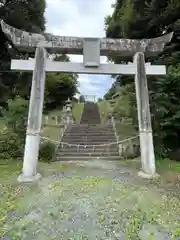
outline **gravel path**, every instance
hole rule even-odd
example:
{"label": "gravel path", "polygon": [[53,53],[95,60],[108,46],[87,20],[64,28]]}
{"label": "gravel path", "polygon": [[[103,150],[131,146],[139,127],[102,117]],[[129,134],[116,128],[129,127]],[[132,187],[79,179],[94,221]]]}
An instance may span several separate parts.
{"label": "gravel path", "polygon": [[64,164],[62,163],[65,167],[60,171],[54,169],[49,176],[44,177],[36,184],[20,199],[17,211],[10,214],[9,220],[5,226],[9,232],[7,236],[0,239],[43,240],[63,239],[76,240],[97,240],[113,240],[140,239],[144,240],[155,239],[159,240],[172,239],[180,239],[180,217],[180,202],[176,197],[167,196],[164,192],[153,185],[149,185],[146,181],[137,177],[137,171],[128,169],[123,164],[115,162],[92,161],[90,162],[73,162]]}

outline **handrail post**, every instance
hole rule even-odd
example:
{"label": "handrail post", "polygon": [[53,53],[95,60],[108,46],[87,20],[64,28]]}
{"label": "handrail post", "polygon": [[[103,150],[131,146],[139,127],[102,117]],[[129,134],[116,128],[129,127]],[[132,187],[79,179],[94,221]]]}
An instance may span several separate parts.
{"label": "handrail post", "polygon": [[115,116],[111,115],[111,121],[113,128],[116,139],[117,145],[118,145],[119,153],[119,157],[120,155],[120,150],[119,139],[119,135],[118,137],[116,127],[114,117]]}

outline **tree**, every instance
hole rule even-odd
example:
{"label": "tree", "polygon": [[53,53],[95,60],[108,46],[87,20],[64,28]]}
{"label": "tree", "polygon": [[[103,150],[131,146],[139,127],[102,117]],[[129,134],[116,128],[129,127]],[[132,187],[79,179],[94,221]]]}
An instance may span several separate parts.
{"label": "tree", "polygon": [[54,108],[61,107],[68,98],[72,98],[76,92],[77,88],[76,86],[77,80],[73,75],[64,73],[58,74],[60,73],[48,73],[47,76],[46,81],[45,100],[45,108],[47,108],[49,110],[56,109]]}
{"label": "tree", "polygon": [[[166,77],[148,77],[148,80],[152,118],[156,151],[158,153],[167,153],[164,150],[174,151],[178,147],[178,143],[180,140],[179,130],[180,126],[179,103],[179,80],[178,80],[180,72],[180,43],[179,39],[180,35],[180,1],[178,0],[170,1],[172,0],[164,0],[160,1],[156,0],[135,0],[137,1],[129,0],[117,0],[115,6],[112,16],[108,16],[105,21],[106,27],[106,36],[112,38],[128,38],[137,39],[157,37],[174,30],[174,36],[171,42],[159,56],[147,59],[154,64],[166,64],[168,69],[168,73]],[[127,77],[121,77],[120,84],[123,85],[129,84],[134,85],[134,81],[133,77]],[[122,61],[133,60],[120,57],[109,57],[110,60],[120,64]],[[172,142],[174,143],[172,147]]]}
{"label": "tree", "polygon": [[[45,29],[45,21],[44,14],[46,5],[45,4],[45,0],[33,0],[29,1],[15,0],[2,0],[0,6],[0,15],[2,20],[11,25],[17,28],[31,32],[42,33]],[[22,91],[24,90],[29,91],[30,85],[31,73],[20,73],[6,72],[10,70],[10,60],[15,57],[16,59],[28,57],[18,51],[14,47],[10,49],[9,45],[12,45],[5,36],[0,27],[0,92],[3,93],[0,97],[0,102],[1,106],[7,106],[7,102],[9,98],[14,98],[19,92],[23,95],[27,95]],[[15,91],[18,90],[18,92]]]}
{"label": "tree", "polygon": [[[15,0],[11,0],[7,1],[4,1],[2,5],[0,5],[0,12],[2,17],[4,21],[13,26],[22,30],[25,30],[29,32],[41,33],[45,34],[45,20],[44,16],[45,8],[45,0],[35,0],[29,1]],[[72,97],[77,90],[77,74],[67,74],[59,73],[55,74],[49,73],[48,72],[46,80],[45,105],[46,108],[49,109],[55,108],[61,106],[68,97]],[[7,104],[9,98],[12,99],[18,95],[22,98],[29,100],[31,86],[32,80],[32,73],[21,73],[5,72],[0,74],[0,92],[2,92],[0,99],[0,104],[5,107]],[[0,33],[0,53],[2,53],[0,56],[1,66],[5,71],[10,69],[10,58],[27,58],[29,54],[24,54],[18,51],[14,48],[9,48],[8,45],[9,43],[1,30]],[[70,61],[69,57],[64,54],[55,54],[51,56],[54,61]]]}
{"label": "tree", "polygon": [[108,100],[112,99],[113,95],[117,93],[116,92],[119,90],[120,84],[120,82],[121,76],[117,77],[116,78],[116,79],[114,83],[112,83],[112,85],[108,92],[104,95],[104,99]]}
{"label": "tree", "polygon": [[[44,16],[46,4],[45,5],[45,0],[34,0],[30,1],[14,0],[4,0],[2,4],[0,6],[0,15],[2,20],[16,28],[30,32],[41,33],[45,30],[45,20]],[[19,53],[19,52],[9,48],[8,41],[6,37],[4,35],[1,29],[0,30],[0,55],[1,65],[3,60],[5,62],[10,62],[10,58],[17,55],[18,57],[22,57],[22,53]],[[7,68],[7,63],[6,66]]]}
{"label": "tree", "polygon": [[[75,94],[76,92],[77,94],[77,80],[78,76],[77,74],[63,73],[48,73],[46,77],[45,99],[45,106],[46,110],[52,110],[63,105],[68,98],[72,99]],[[68,56],[66,55],[54,55],[53,60],[56,61],[62,61],[69,62],[70,60]]]}

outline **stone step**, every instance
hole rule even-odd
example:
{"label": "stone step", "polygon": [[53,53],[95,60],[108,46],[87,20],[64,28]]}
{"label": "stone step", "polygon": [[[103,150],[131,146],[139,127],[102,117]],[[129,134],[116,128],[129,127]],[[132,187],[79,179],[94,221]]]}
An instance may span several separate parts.
{"label": "stone step", "polygon": [[77,123],[73,123],[70,125],[68,126],[73,126],[88,127],[97,127],[97,126],[101,127],[105,126],[104,127],[108,126],[112,126],[112,124],[111,123],[107,123],[93,124],[89,124],[85,123],[87,124]]}
{"label": "stone step", "polygon": [[97,156],[102,155],[119,155],[119,151],[111,151],[107,152],[101,151],[92,151],[94,152],[88,151],[77,151],[79,152],[71,151],[62,151],[58,153],[57,154],[56,156],[71,155],[79,155],[77,156],[82,155],[88,155],[86,156],[93,155],[99,155]]}
{"label": "stone step", "polygon": [[114,130],[112,129],[105,129],[101,130],[103,129],[97,130],[99,129],[89,130],[75,129],[68,129],[64,132],[71,133],[98,133],[113,132],[114,134]]}
{"label": "stone step", "polygon": [[73,136],[71,135],[76,136],[78,135],[79,136],[89,135],[87,136],[104,136],[115,135],[114,132],[110,131],[109,132],[107,131],[103,132],[65,132],[64,135],[70,135]]}
{"label": "stone step", "polygon": [[[63,137],[62,142],[67,142],[68,144],[72,144],[83,145],[78,148],[75,146],[68,146],[65,143],[61,149],[61,145],[57,152],[57,160],[61,161],[62,159],[67,161],[74,159],[78,160],[80,159],[85,160],[83,159],[101,158],[105,159],[114,158],[119,159],[119,153],[117,144],[112,145],[108,146],[108,143],[116,142],[114,131],[112,124],[101,124],[100,116],[98,106],[96,103],[85,103],[83,111],[81,118],[80,124],[73,124],[68,127],[65,132]],[[97,146],[93,147],[92,145],[102,145],[105,144],[105,146]]]}
{"label": "stone step", "polygon": [[114,129],[113,128],[109,128],[97,129],[98,128],[94,129],[89,129],[75,128],[69,128],[65,131],[70,132],[103,132],[110,131],[114,132]]}
{"label": "stone step", "polygon": [[115,144],[116,142],[115,138],[114,140],[113,138],[111,141],[107,139],[106,142],[104,139],[103,141],[98,139],[93,140],[87,139],[89,140],[85,140],[77,139],[79,140],[67,139],[62,139],[63,144],[64,143],[70,144],[74,144],[89,145],[99,145],[106,144],[106,145],[111,143]]}
{"label": "stone step", "polygon": [[72,124],[67,127],[72,127],[87,128],[105,128],[112,127],[112,124],[108,123],[109,124],[82,124],[74,123],[76,124]]}
{"label": "stone step", "polygon": [[80,127],[76,126],[72,127],[72,125],[70,128],[70,126],[66,129],[69,130],[75,130],[90,131],[96,131],[109,130],[113,130],[113,127],[112,126],[106,127],[107,126],[103,127]]}
{"label": "stone step", "polygon": [[67,147],[59,148],[58,152],[66,152],[70,151],[77,152],[90,152],[94,151],[96,152],[100,151],[109,152],[113,151],[111,152],[117,151],[119,150],[117,146],[115,147],[107,148],[101,147],[103,148],[97,147],[98,148],[88,147],[80,147],[80,148],[72,146],[73,147]]}
{"label": "stone step", "polygon": [[76,125],[72,126],[72,125],[67,128],[68,129],[73,129],[88,130],[100,130],[109,129],[113,129],[113,126],[112,125],[106,126],[87,126],[89,125],[85,126],[80,126]]}
{"label": "stone step", "polygon": [[57,156],[68,155],[74,155],[72,154],[79,155],[83,155],[81,154],[85,155],[89,155],[88,156],[93,154],[94,156],[94,154],[97,155],[111,155],[115,154],[115,155],[119,154],[119,151],[111,151],[107,152],[101,151],[92,151],[94,152],[88,151],[81,151],[77,152],[73,151],[62,151],[58,153]]}
{"label": "stone step", "polygon": [[112,141],[105,141],[107,142],[103,141],[98,141],[100,140],[92,141],[79,141],[81,140],[75,141],[70,140],[72,141],[66,141],[63,140],[61,141],[68,144],[72,144],[83,145],[81,146],[88,145],[86,146],[91,145],[99,145],[106,144],[107,147],[107,144],[113,143],[116,144],[116,140]]}
{"label": "stone step", "polygon": [[87,130],[93,130],[91,131],[95,130],[100,131],[98,130],[112,129],[114,128],[111,126],[98,126],[94,127],[90,126],[92,127],[85,126],[85,127],[74,126],[70,126],[66,128],[68,129],[72,129]]}
{"label": "stone step", "polygon": [[56,161],[68,161],[66,162],[71,161],[89,161],[93,160],[92,161],[98,158],[98,160],[107,160],[108,162],[109,158],[112,162],[114,160],[118,160],[121,158],[118,156],[114,156],[110,155],[112,156],[100,156],[96,157],[86,156],[61,156],[56,158]]}
{"label": "stone step", "polygon": [[104,136],[115,135],[114,132],[110,131],[109,132],[107,131],[105,132],[64,132],[64,135],[72,135],[76,136],[77,135],[81,136],[85,135],[92,136]]}
{"label": "stone step", "polygon": [[63,141],[65,139],[72,140],[70,139],[77,140],[85,140],[83,141],[90,140],[98,140],[98,139],[102,141],[105,140],[105,141],[109,140],[110,141],[116,139],[115,136],[111,135],[113,136],[93,136],[95,135],[91,136],[74,136],[66,135],[63,137]]}
{"label": "stone step", "polygon": [[99,131],[95,130],[97,131],[77,131],[79,130],[75,131],[71,130],[66,130],[65,133],[72,134],[106,134],[111,133],[109,134],[114,134],[114,130],[110,130],[106,129],[108,130]]}
{"label": "stone step", "polygon": [[70,144],[73,145],[73,144],[77,145],[86,146],[84,145],[89,146],[87,145],[92,146],[105,145],[107,148],[108,146],[106,145],[111,144],[112,145],[117,144],[116,141],[109,141],[111,142],[107,141],[98,141],[100,140],[92,141],[79,141],[81,140],[75,141],[67,141],[63,140],[62,143],[66,143],[64,145]]}
{"label": "stone step", "polygon": [[84,108],[82,113],[81,120],[80,122],[83,123],[91,123],[89,124],[95,123],[100,124],[101,122],[98,106],[96,103],[91,103],[89,102],[84,104]]}
{"label": "stone step", "polygon": [[96,131],[73,131],[69,130],[71,131],[65,131],[65,133],[70,134],[82,134],[80,135],[85,134],[96,134],[94,135],[103,134],[114,134],[114,131],[112,130]]}
{"label": "stone step", "polygon": [[57,158],[63,156],[61,157],[66,156],[73,156],[71,157],[76,156],[119,156],[119,152],[115,152],[107,153],[103,152],[105,153],[100,153],[96,152],[90,153],[89,154],[84,152],[69,152],[67,153],[63,152],[59,153],[61,154],[57,154]]}

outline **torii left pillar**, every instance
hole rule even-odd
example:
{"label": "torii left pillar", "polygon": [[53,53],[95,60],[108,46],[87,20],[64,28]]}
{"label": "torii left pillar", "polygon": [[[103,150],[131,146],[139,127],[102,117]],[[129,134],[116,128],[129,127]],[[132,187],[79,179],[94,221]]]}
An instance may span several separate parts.
{"label": "torii left pillar", "polygon": [[35,60],[35,64],[33,74],[31,92],[29,108],[28,123],[27,127],[25,147],[24,154],[23,167],[22,174],[18,178],[18,182],[32,182],[38,180],[41,176],[37,171],[37,166],[39,154],[40,133],[41,127],[44,98],[45,82],[45,77],[46,73],[45,71],[47,55],[45,48],[38,46],[36,49]]}

